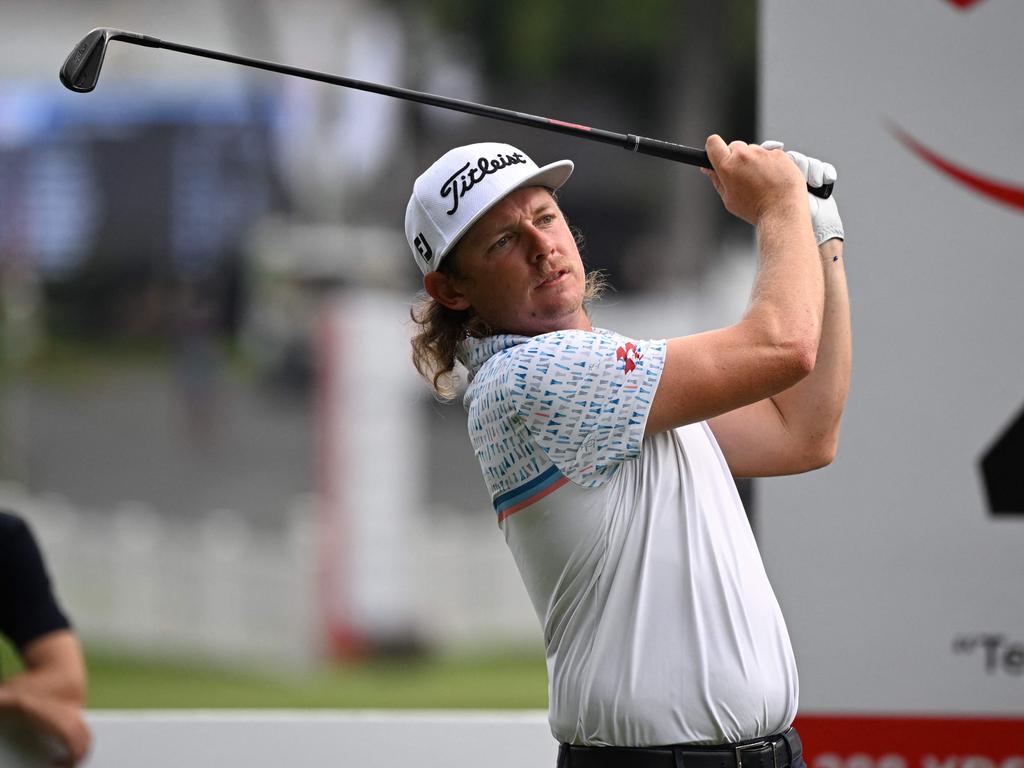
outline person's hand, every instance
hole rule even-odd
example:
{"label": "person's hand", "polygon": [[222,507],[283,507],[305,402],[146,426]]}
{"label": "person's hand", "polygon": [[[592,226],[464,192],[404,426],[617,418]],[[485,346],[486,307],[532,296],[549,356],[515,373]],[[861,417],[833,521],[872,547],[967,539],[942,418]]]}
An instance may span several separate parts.
{"label": "person's hand", "polygon": [[80,706],[58,699],[29,697],[22,708],[27,720],[43,733],[48,734],[56,740],[58,757],[55,765],[69,768],[76,765],[85,757],[91,742],[91,734],[82,716]]}
{"label": "person's hand", "polygon": [[27,689],[11,690],[9,685],[3,700],[46,740],[52,742],[55,759],[54,765],[63,768],[70,768],[78,764],[88,752],[91,742],[91,734],[82,716],[79,703],[37,693]]}
{"label": "person's hand", "polygon": [[717,134],[708,138],[705,147],[713,169],[701,169],[710,179],[728,211],[754,226],[771,210],[782,210],[801,205],[806,192],[805,178],[784,154],[740,141],[734,141],[727,145]]}
{"label": "person's hand", "polygon": [[[834,238],[842,240],[844,236],[843,226],[839,214],[836,200],[834,195],[824,200],[808,193],[808,199],[816,242],[820,246],[826,241]],[[819,187],[836,182],[837,176],[836,168],[831,164],[795,151],[786,151],[804,177],[806,184],[811,187]],[[762,142],[761,147],[768,150],[783,149],[784,143],[773,140]]]}

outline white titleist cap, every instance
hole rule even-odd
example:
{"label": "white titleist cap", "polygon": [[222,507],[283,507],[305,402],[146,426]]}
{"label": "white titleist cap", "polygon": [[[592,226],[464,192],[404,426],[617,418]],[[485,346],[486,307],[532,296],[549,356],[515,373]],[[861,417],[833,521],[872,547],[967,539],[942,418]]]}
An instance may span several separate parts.
{"label": "white titleist cap", "polygon": [[501,143],[479,143],[455,148],[443,155],[417,179],[406,211],[405,232],[416,262],[424,274],[436,270],[445,256],[470,227],[491,208],[512,191],[527,186],[542,186],[555,190],[562,186],[573,171],[573,163],[566,159],[539,168],[526,154],[510,145]]}

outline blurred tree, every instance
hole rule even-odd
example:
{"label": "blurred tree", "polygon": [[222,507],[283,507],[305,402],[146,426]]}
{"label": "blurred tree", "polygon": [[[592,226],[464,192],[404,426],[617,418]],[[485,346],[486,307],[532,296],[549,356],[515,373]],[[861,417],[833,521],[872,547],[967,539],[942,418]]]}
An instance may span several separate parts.
{"label": "blurred tree", "polygon": [[478,42],[486,77],[497,83],[521,81],[536,82],[545,78],[567,76],[575,80],[608,84],[613,92],[625,85],[618,97],[640,116],[653,116],[661,64],[658,54],[671,42],[671,32],[680,4],[671,0],[639,0],[598,4],[577,0],[553,4],[543,0],[522,0],[515,2],[474,3],[463,0],[442,0],[433,7],[440,26],[456,29]]}
{"label": "blurred tree", "polygon": [[[451,56],[472,45],[497,104],[698,146],[709,132],[717,132],[728,138],[754,139],[756,42],[756,3],[752,0],[724,0],[715,4],[693,0],[616,0],[596,4],[587,0],[523,0],[480,3],[469,0],[439,0],[430,6],[431,21],[459,41]],[[610,158],[608,165],[616,170],[614,189],[584,192],[590,201],[576,220],[593,239],[596,230],[606,246],[607,213],[639,207],[618,226],[633,227],[626,242],[597,257],[597,266],[607,267],[619,288],[664,288],[701,275],[718,253],[723,228],[734,226],[701,176],[671,163],[641,166],[646,171],[641,178],[630,158]],[[393,4],[413,13],[409,0],[392,0]],[[629,270],[623,268],[622,255],[629,253]]]}
{"label": "blurred tree", "polygon": [[[685,22],[672,27],[674,38],[662,51],[662,69],[668,77],[664,87],[667,124],[684,143],[697,143],[708,133],[717,132],[727,139],[755,140],[756,8],[752,2],[732,0],[718,3],[695,2],[679,3],[686,6]],[[716,196],[708,194],[708,181],[696,173],[673,173],[668,178],[668,224],[651,257],[651,271],[654,282],[699,276],[719,250],[716,245],[725,227],[742,224],[725,213]],[[686,243],[688,247],[680,253],[678,243]]]}

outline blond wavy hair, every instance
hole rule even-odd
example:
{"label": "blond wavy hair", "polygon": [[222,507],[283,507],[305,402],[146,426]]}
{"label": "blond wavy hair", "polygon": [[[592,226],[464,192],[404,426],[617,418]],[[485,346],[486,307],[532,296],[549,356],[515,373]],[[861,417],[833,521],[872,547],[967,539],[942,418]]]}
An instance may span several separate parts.
{"label": "blond wavy hair", "polygon": [[[453,310],[436,301],[424,291],[419,291],[410,310],[410,318],[420,328],[411,341],[411,356],[413,364],[419,373],[430,385],[438,398],[445,401],[454,399],[457,394],[458,377],[454,372],[458,344],[466,338],[483,338],[493,334],[493,330],[471,309]],[[604,274],[598,270],[586,272],[583,302],[584,310],[589,312],[589,305],[600,297],[607,285]],[[456,254],[453,250],[437,270],[449,276],[459,278]],[[578,247],[582,245],[582,232],[572,229]]]}

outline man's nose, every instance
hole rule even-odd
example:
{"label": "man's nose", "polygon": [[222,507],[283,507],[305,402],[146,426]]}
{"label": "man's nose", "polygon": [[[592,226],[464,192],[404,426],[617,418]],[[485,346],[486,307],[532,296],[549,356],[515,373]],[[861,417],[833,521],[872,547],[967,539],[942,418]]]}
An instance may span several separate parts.
{"label": "man's nose", "polygon": [[554,240],[547,232],[531,225],[529,229],[531,261],[539,261],[544,258],[550,257],[554,251]]}

